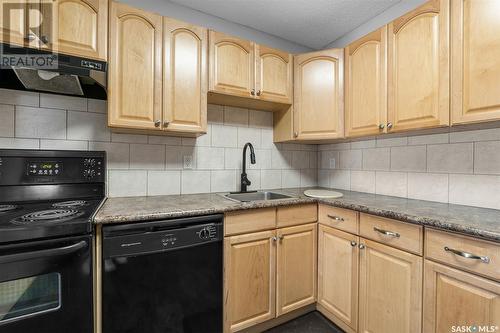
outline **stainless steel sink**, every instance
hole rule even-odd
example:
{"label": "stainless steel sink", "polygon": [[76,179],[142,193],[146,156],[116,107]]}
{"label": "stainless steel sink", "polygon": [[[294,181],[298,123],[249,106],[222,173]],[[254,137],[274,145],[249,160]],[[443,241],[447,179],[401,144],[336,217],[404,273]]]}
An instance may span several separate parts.
{"label": "stainless steel sink", "polygon": [[223,196],[229,199],[241,202],[246,202],[266,200],[273,200],[293,198],[295,197],[279,193],[263,191],[256,191],[258,192],[238,193],[230,193]]}

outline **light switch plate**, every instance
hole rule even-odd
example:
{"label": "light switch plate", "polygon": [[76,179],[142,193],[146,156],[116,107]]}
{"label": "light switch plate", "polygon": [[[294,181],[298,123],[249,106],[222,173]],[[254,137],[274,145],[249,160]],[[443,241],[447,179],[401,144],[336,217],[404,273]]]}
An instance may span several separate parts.
{"label": "light switch plate", "polygon": [[331,158],[330,161],[330,169],[335,169],[336,167],[336,160],[335,158]]}
{"label": "light switch plate", "polygon": [[183,169],[193,169],[193,156],[191,155],[184,155],[183,158]]}

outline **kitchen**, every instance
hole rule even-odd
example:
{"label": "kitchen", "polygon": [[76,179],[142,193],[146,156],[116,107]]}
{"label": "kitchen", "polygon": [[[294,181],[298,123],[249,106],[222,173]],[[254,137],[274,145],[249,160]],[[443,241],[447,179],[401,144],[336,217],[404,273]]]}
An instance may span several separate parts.
{"label": "kitchen", "polygon": [[497,332],[500,325],[500,96],[500,0],[263,1],[191,0],[133,1],[84,0],[26,1],[1,0],[0,47],[0,332],[7,332],[345,332]]}

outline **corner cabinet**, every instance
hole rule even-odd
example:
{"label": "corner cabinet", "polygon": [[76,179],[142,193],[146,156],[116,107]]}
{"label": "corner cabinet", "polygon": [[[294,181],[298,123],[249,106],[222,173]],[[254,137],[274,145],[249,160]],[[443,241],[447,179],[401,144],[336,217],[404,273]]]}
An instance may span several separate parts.
{"label": "corner cabinet", "polygon": [[449,10],[449,0],[432,0],[390,23],[388,27],[388,118],[387,131],[391,132],[445,126],[449,126],[449,100],[450,96],[449,81],[449,29],[450,25]]}
{"label": "corner cabinet", "polygon": [[158,15],[112,1],[110,8],[110,42],[108,101],[108,123],[110,127],[133,129],[143,129],[161,131],[162,83],[162,17]]}
{"label": "corner cabinet", "polygon": [[500,84],[500,21],[497,15],[500,9],[498,1],[452,0],[452,56],[454,60],[452,64],[452,124],[472,123],[496,120],[500,120],[500,93],[498,88]]}
{"label": "corner cabinet", "polygon": [[118,131],[142,132],[171,135],[195,136],[206,132],[207,114],[207,29],[181,22],[114,2],[111,4],[110,35],[109,83],[108,96],[108,125]]}
{"label": "corner cabinet", "polygon": [[346,137],[354,137],[374,135],[386,132],[387,114],[387,27],[383,27],[352,43],[345,48],[345,125]]}
{"label": "corner cabinet", "polygon": [[297,55],[294,58],[294,138],[298,140],[338,139],[344,137],[344,88],[343,84],[344,62],[343,49],[333,49]]}
{"label": "corner cabinet", "polygon": [[168,18],[163,18],[164,56],[163,68],[164,72],[163,93],[163,127],[169,131],[184,132],[205,132],[207,127],[207,90],[208,86],[207,69],[207,58],[208,30],[203,28]]}
{"label": "corner cabinet", "polygon": [[[108,0],[55,0],[49,8],[50,12],[45,12],[42,5],[42,13],[43,17],[42,26],[42,39],[47,39],[47,47],[58,52],[77,56],[103,60],[107,60],[107,40]],[[47,26],[46,23],[52,23]]]}

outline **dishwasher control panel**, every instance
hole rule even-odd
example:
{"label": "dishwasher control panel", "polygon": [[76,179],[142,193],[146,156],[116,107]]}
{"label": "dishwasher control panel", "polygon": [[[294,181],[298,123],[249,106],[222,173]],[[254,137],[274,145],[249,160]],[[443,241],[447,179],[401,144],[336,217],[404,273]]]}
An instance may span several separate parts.
{"label": "dishwasher control panel", "polygon": [[140,233],[128,234],[123,234],[118,236],[104,237],[103,246],[103,257],[106,258],[128,256],[159,252],[200,245],[211,242],[222,241],[223,237],[223,232],[222,223],[206,223],[208,224],[192,225],[180,228],[154,231],[144,231]]}

